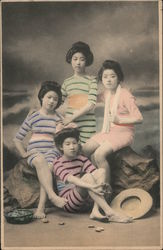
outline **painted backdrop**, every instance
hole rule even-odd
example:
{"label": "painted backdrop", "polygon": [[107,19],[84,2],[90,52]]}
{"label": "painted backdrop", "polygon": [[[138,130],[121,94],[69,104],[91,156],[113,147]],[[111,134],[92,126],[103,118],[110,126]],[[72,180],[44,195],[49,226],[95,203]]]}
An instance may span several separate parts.
{"label": "painted backdrop", "polygon": [[[65,62],[65,56],[72,43],[80,40],[87,42],[90,46],[94,54],[94,64],[87,69],[90,74],[96,75],[102,63],[106,59],[118,60],[121,64],[125,75],[125,84],[133,93],[136,96],[138,104],[144,116],[144,124],[136,126],[136,137],[133,147],[138,153],[145,145],[152,145],[155,149],[159,150],[159,58],[158,35],[158,2],[142,2],[138,1],[122,2],[115,1],[109,2],[103,2],[10,2],[2,4],[2,33],[3,37],[2,44],[3,109],[3,113],[4,119],[3,124],[4,140],[4,144],[8,147],[14,150],[14,146],[12,140],[18,128],[28,113],[30,108],[35,106],[37,98],[34,95],[37,90],[40,83],[45,80],[55,80],[62,84],[63,80],[72,74],[71,66]],[[97,129],[100,129],[103,117],[102,108],[102,103],[96,108],[97,120]]]}

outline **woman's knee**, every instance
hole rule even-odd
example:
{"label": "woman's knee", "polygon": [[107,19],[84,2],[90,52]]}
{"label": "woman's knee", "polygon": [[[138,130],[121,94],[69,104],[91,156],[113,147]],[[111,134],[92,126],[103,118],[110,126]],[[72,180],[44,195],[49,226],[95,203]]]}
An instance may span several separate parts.
{"label": "woman's knee", "polygon": [[97,164],[99,164],[103,162],[106,158],[106,154],[102,151],[103,150],[97,149],[94,154],[94,158]]}
{"label": "woman's knee", "polygon": [[88,173],[87,173],[81,177],[82,180],[86,182],[89,182],[90,184],[95,182],[94,181],[92,174]]}
{"label": "woman's knee", "polygon": [[98,165],[98,163],[100,164],[104,161],[105,161],[107,157],[112,151],[112,150],[111,148],[106,146],[107,147],[101,146],[95,151],[94,156],[95,160]]}
{"label": "woman's knee", "polygon": [[106,175],[106,170],[104,168],[100,168],[96,170],[97,172],[96,171],[96,176],[98,177],[101,176],[99,177],[104,176]]}
{"label": "woman's knee", "polygon": [[95,145],[97,144],[95,143],[91,140],[87,141],[82,147],[82,151],[84,154],[85,155],[88,157],[95,151],[98,146],[99,145]]}
{"label": "woman's knee", "polygon": [[42,167],[44,164],[45,166],[45,161],[44,157],[40,154],[38,154],[33,160],[32,164],[37,168]]}

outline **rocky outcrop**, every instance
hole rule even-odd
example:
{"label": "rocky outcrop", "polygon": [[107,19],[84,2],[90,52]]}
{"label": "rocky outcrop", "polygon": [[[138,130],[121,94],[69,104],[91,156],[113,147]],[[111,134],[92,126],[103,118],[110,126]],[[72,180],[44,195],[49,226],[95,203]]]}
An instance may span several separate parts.
{"label": "rocky outcrop", "polygon": [[113,196],[128,188],[141,188],[151,193],[155,201],[158,205],[159,199],[159,170],[156,158],[156,154],[154,154],[154,150],[149,146],[144,150],[143,149],[142,155],[139,155],[129,147],[124,148],[117,152],[113,154],[108,160],[111,166],[112,180]]}
{"label": "rocky outcrop", "polygon": [[[150,147],[148,147],[144,150],[142,155],[139,155],[129,147],[126,147],[113,154],[108,160],[111,166],[112,182],[113,195],[112,198],[117,194],[123,190],[129,188],[141,188],[151,193],[154,199],[159,203],[159,170],[158,166],[153,149]],[[36,207],[38,203],[39,198],[39,194],[40,188],[39,183],[35,169],[28,166],[26,160],[19,160],[17,164],[11,170],[4,173],[4,204],[8,204],[11,208],[14,206],[19,206],[22,208],[32,207]]]}

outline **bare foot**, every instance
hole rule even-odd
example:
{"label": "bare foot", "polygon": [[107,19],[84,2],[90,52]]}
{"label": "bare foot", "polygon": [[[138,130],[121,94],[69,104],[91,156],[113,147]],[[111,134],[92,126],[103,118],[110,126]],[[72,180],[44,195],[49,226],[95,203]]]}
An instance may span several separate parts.
{"label": "bare foot", "polygon": [[60,208],[62,208],[66,205],[67,201],[67,199],[60,197],[56,195],[54,195],[54,196],[50,198],[50,201],[56,206]]}
{"label": "bare foot", "polygon": [[110,222],[125,223],[131,223],[133,221],[132,217],[127,216],[115,213],[110,215],[109,214],[108,218]]}
{"label": "bare foot", "polygon": [[37,209],[33,216],[34,218],[38,219],[42,219],[46,217],[45,213],[42,211]]}
{"label": "bare foot", "polygon": [[92,212],[89,217],[91,218],[89,219],[96,220],[103,222],[108,222],[108,217],[107,217],[103,215],[98,211],[92,211]]}

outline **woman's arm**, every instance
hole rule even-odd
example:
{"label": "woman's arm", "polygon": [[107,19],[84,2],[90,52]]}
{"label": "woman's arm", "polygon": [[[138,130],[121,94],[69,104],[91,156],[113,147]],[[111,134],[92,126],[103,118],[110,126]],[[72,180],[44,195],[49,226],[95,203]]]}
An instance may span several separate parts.
{"label": "woman's arm", "polygon": [[128,111],[128,115],[124,116],[115,116],[113,122],[117,124],[137,124],[142,123],[143,119],[143,117],[136,103],[136,99],[135,98],[129,91],[125,90],[123,92],[123,104],[126,108]]}
{"label": "woman's arm", "polygon": [[28,156],[28,155],[24,147],[23,142],[15,138],[14,141],[16,147],[19,153],[22,158],[27,158]]}
{"label": "woman's arm", "polygon": [[67,177],[67,181],[73,184],[74,184],[79,187],[85,188],[91,191],[100,195],[103,195],[104,193],[103,188],[103,184],[95,184],[93,185],[89,183],[82,180],[82,179],[72,175],[70,175]]}
{"label": "woman's arm", "polygon": [[24,147],[23,140],[24,142],[24,139],[28,133],[31,129],[31,122],[33,121],[32,116],[33,118],[33,114],[35,114],[35,112],[27,116],[23,123],[20,127],[14,139],[14,142],[17,149],[22,158],[27,158],[28,156],[28,155]]}
{"label": "woman's arm", "polygon": [[96,104],[90,103],[87,104],[87,105],[80,109],[74,112],[72,116],[68,117],[66,117],[63,121],[64,125],[66,125],[71,122],[74,121],[81,116],[89,112],[94,109],[95,105]]}
{"label": "woman's arm", "polygon": [[88,101],[86,105],[78,110],[74,111],[73,115],[69,117],[66,117],[64,121],[65,126],[66,125],[70,122],[74,121],[78,118],[88,113],[95,108],[96,103],[97,99],[97,81],[95,77],[90,77],[90,81],[88,97]]}
{"label": "woman's arm", "polygon": [[127,117],[120,117],[116,115],[116,116],[110,118],[110,121],[115,123],[116,124],[139,124],[143,122],[143,118],[142,115],[138,117],[131,117],[133,116],[129,117],[131,116]]}

